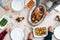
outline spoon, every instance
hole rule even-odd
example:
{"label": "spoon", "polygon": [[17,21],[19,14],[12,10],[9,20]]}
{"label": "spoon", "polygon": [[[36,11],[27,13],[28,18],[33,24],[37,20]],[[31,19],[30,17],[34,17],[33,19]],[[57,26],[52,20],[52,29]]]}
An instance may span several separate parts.
{"label": "spoon", "polygon": [[40,0],[36,0],[36,7],[38,7],[40,2]]}

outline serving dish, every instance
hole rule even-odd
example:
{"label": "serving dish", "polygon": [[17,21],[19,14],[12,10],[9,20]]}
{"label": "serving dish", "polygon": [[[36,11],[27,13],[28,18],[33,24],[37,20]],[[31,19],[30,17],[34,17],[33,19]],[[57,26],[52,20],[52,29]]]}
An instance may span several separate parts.
{"label": "serving dish", "polygon": [[[5,14],[0,20],[0,23],[2,19],[5,19],[5,23],[7,19],[7,23],[5,24],[4,25],[4,26],[1,26],[0,24],[0,29],[5,29],[7,25],[8,25],[10,21],[9,16],[8,18]],[[1,24],[3,25],[3,23]]]}
{"label": "serving dish", "polygon": [[55,28],[54,32],[54,36],[58,39],[60,40],[60,26],[59,26]]}
{"label": "serving dish", "polygon": [[[30,9],[28,13],[28,21],[31,25],[35,26],[39,24],[44,20],[45,16],[44,14],[42,18],[41,19],[41,21],[40,19],[38,23],[36,23],[36,24],[31,21],[31,16],[33,11],[36,7],[36,5],[33,5]],[[41,3],[41,4],[38,5],[41,6],[42,6],[44,10],[45,13],[46,11],[46,6],[45,5]]]}
{"label": "serving dish", "polygon": [[[46,37],[48,34],[48,28],[47,27],[39,26],[35,26],[37,27],[33,27],[33,31],[34,37]],[[42,33],[42,31],[43,31],[43,32]],[[38,33],[37,34],[37,32],[38,32]]]}
{"label": "serving dish", "polygon": [[24,0],[13,0],[11,4],[12,9],[16,11],[19,11],[23,9],[24,7]]}
{"label": "serving dish", "polygon": [[[30,0],[25,0],[25,5],[27,5]],[[34,2],[36,1],[34,0],[33,0]]]}
{"label": "serving dish", "polygon": [[12,30],[10,35],[12,40],[23,40],[24,35],[24,31],[23,33],[22,29],[18,28],[16,28]]}

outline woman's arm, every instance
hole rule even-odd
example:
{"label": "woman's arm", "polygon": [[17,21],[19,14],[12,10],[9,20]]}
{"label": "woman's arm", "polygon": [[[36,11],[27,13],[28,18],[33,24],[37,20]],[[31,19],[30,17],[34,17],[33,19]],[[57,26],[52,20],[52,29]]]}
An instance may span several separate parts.
{"label": "woman's arm", "polygon": [[6,4],[5,6],[5,3],[1,1],[3,0],[0,0],[0,6],[7,11],[9,10],[9,8]]}
{"label": "woman's arm", "polygon": [[5,3],[1,0],[0,1],[0,6],[3,8],[5,5]]}
{"label": "woman's arm", "polygon": [[58,0],[49,0],[52,2],[56,2]]}
{"label": "woman's arm", "polygon": [[29,40],[33,40],[31,39],[26,39]]}
{"label": "woman's arm", "polygon": [[52,26],[49,26],[48,31],[48,35],[43,39],[46,40],[52,40],[52,36],[54,29]]}
{"label": "woman's arm", "polygon": [[48,30],[48,35],[46,36],[44,40],[52,40],[52,35],[53,33],[49,31]]}
{"label": "woman's arm", "polygon": [[5,36],[7,33],[7,31],[5,30],[1,33],[0,34],[0,40],[3,40]]}
{"label": "woman's arm", "polygon": [[33,32],[30,32],[28,35],[28,39],[26,40],[33,40]]}
{"label": "woman's arm", "polygon": [[59,5],[57,2],[54,2],[52,6],[50,6],[52,7],[48,9],[48,12],[50,12]]}

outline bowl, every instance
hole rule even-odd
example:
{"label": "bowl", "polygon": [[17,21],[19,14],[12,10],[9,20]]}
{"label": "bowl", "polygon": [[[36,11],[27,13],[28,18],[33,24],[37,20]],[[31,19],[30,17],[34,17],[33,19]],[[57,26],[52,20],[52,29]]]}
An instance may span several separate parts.
{"label": "bowl", "polygon": [[[48,28],[46,27],[45,26],[46,30],[45,34],[43,34],[37,35],[36,32],[36,28],[43,28],[43,26],[35,26],[34,28],[33,26],[33,31],[34,37],[46,37],[48,34]],[[40,32],[41,32],[41,31],[40,30]]]}
{"label": "bowl", "polygon": [[[4,19],[5,19],[5,23],[7,20],[7,22],[4,26],[1,26],[1,24],[0,25],[0,29],[3,29],[1,30],[5,29],[10,22],[10,20],[8,16],[4,15],[4,16],[0,18],[0,22]],[[3,25],[3,22],[2,24]]]}
{"label": "bowl", "polygon": [[[43,17],[42,16],[41,20],[39,20],[39,22],[35,24],[36,23],[33,23],[31,19],[31,15],[33,11],[36,7],[36,5],[33,5],[30,9],[28,13],[28,21],[31,25],[35,26],[39,24],[44,20],[45,16],[44,14]],[[46,6],[45,5],[41,3],[41,4],[38,5],[41,6],[42,6],[44,10],[45,13],[46,11]]]}

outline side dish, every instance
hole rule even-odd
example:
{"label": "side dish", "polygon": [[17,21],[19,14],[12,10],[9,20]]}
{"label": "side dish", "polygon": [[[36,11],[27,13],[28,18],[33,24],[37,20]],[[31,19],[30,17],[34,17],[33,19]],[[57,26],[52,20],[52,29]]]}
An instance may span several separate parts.
{"label": "side dish", "polygon": [[29,8],[31,8],[34,4],[35,2],[32,0],[31,0],[27,3],[26,7]]}
{"label": "side dish", "polygon": [[46,34],[46,27],[41,27],[39,28],[35,28],[35,34],[36,36],[40,36]]}
{"label": "side dish", "polygon": [[4,18],[0,21],[1,28],[2,27],[6,25],[8,21]]}

